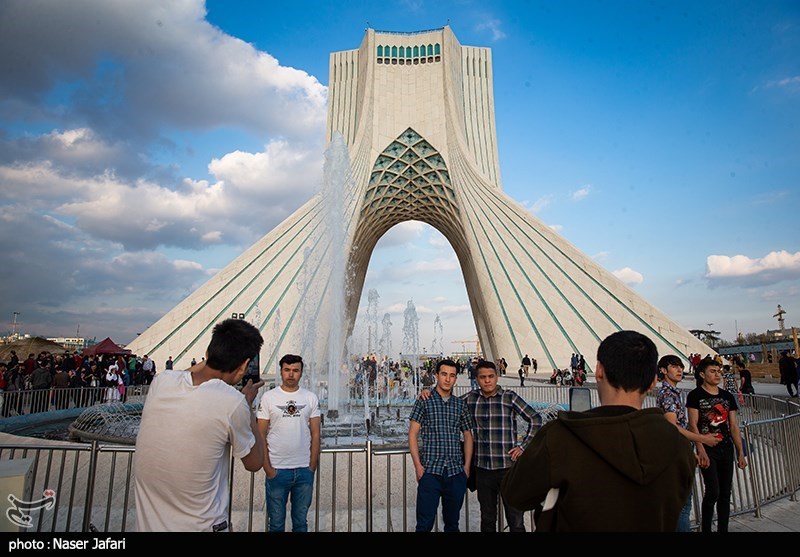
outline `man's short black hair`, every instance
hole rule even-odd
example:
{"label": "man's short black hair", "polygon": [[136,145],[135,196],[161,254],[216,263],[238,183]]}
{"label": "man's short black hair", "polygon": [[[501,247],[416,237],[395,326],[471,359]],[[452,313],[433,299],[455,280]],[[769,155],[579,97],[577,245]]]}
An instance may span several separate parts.
{"label": "man's short black hair", "polygon": [[440,371],[442,366],[449,366],[458,369],[457,365],[453,360],[449,359],[443,359],[439,361],[438,360],[436,367],[436,373],[438,374]]}
{"label": "man's short black hair", "polygon": [[598,348],[597,359],[604,367],[606,378],[611,386],[629,392],[637,391],[644,394],[650,389],[657,374],[658,353],[655,344],[647,336],[635,331],[619,331],[610,335],[603,340]]}
{"label": "man's short black hair", "polygon": [[685,367],[683,362],[677,355],[672,354],[666,355],[660,358],[657,368],[662,369],[667,369],[669,365],[675,365],[683,368]]}
{"label": "man's short black hair", "polygon": [[279,369],[282,369],[283,365],[286,364],[292,365],[290,364],[300,363],[301,373],[304,369],[304,363],[302,357],[298,355],[292,354],[286,354],[280,359],[279,364]]}
{"label": "man's short black hair", "polygon": [[212,332],[212,337],[207,350],[208,354],[207,365],[211,368],[224,372],[232,372],[239,368],[245,360],[254,358],[259,352],[263,344],[263,338],[256,327],[244,320],[229,318],[215,325]]}
{"label": "man's short black hair", "polygon": [[708,367],[722,367],[718,362],[711,358],[704,358],[697,364],[696,369],[698,374],[705,372]]}
{"label": "man's short black hair", "polygon": [[488,368],[494,370],[496,373],[496,364],[493,362],[485,360],[479,360],[476,365],[475,368],[478,370],[483,368],[484,369]]}

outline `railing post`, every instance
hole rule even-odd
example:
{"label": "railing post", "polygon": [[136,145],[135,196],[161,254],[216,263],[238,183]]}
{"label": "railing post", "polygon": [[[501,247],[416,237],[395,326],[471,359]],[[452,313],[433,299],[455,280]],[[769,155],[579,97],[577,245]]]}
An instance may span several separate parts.
{"label": "railing post", "polygon": [[749,475],[755,501],[755,516],[761,518],[761,495],[756,475],[754,472],[754,459],[753,446],[751,442],[750,427],[747,422],[743,422],[742,427],[743,442],[747,448],[750,471]]}
{"label": "railing post", "polygon": [[366,446],[366,487],[367,491],[366,496],[366,519],[365,524],[366,528],[366,532],[370,533],[373,531],[372,516],[373,501],[372,490],[373,485],[372,470],[372,458],[373,460],[372,444],[371,440],[367,439]]}
{"label": "railing post", "polygon": [[97,441],[93,440],[91,443],[91,448],[88,475],[86,489],[86,493],[82,531],[88,533],[91,529],[91,514],[93,502],[93,495],[95,482],[95,478],[97,466],[97,461],[99,450]]}
{"label": "railing post", "polygon": [[789,453],[791,449],[790,442],[787,431],[787,424],[788,416],[785,416],[780,422],[783,446],[784,446],[784,451],[782,451],[783,460],[782,464],[784,468],[786,483],[785,487],[787,491],[792,491],[792,500],[794,500],[794,474],[791,464],[792,460]]}

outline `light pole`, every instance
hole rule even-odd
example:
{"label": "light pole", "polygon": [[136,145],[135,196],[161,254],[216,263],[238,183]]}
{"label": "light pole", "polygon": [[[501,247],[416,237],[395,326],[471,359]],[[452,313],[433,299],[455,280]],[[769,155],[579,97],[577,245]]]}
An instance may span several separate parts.
{"label": "light pole", "polygon": [[13,320],[14,318],[13,325],[13,329],[12,333],[15,337],[16,336],[17,332],[17,318],[20,314],[20,312],[14,311],[13,314]]}

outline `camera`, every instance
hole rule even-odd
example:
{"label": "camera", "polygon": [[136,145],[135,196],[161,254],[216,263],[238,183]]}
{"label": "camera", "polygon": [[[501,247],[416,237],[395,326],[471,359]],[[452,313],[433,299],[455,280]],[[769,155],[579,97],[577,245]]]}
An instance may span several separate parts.
{"label": "camera", "polygon": [[248,380],[252,380],[254,384],[260,381],[260,373],[259,369],[260,359],[258,353],[252,358],[249,360],[248,366],[244,375],[241,382],[241,386],[245,386],[247,384]]}

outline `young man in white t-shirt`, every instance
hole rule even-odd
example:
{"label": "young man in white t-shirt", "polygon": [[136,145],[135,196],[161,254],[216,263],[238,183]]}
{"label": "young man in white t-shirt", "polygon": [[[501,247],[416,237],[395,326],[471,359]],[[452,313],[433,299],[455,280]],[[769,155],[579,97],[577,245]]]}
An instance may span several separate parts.
{"label": "young man in white t-shirt", "polygon": [[303,361],[299,355],[286,354],[279,361],[281,380],[281,385],[265,393],[262,397],[258,414],[258,428],[262,439],[266,437],[266,448],[264,461],[266,498],[270,532],[284,532],[285,528],[287,503],[291,497],[292,532],[307,532],[307,514],[312,500],[314,474],[319,463],[321,422],[318,396],[299,385],[303,370]]}
{"label": "young man in white t-shirt", "polygon": [[134,455],[135,475],[135,495],[138,531],[229,531],[229,466],[231,454],[240,459],[247,470],[253,472],[263,468],[265,448],[258,431],[252,405],[262,381],[254,384],[250,381],[240,390],[235,387],[245,374],[249,361],[259,353],[263,340],[257,328],[243,320],[227,319],[214,327],[204,361],[186,371],[164,370],[153,379],[144,407]]}

